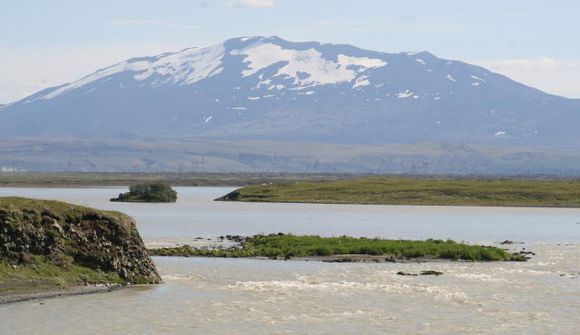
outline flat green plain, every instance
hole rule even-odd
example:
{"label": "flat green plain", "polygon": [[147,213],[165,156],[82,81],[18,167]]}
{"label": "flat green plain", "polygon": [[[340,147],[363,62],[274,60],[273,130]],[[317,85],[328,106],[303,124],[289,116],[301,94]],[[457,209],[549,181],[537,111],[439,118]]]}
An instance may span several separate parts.
{"label": "flat green plain", "polygon": [[310,203],[339,204],[420,205],[463,206],[503,206],[526,207],[580,207],[580,180],[536,180],[514,179],[438,179],[391,177],[366,177],[362,178],[328,181],[305,181],[265,183],[241,188],[216,200],[251,202]]}

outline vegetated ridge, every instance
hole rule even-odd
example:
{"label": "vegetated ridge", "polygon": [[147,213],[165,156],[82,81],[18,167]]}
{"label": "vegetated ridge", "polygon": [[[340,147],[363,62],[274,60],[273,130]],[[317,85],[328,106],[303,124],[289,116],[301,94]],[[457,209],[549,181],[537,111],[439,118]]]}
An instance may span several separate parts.
{"label": "vegetated ridge", "polygon": [[226,201],[271,202],[322,203],[351,204],[419,205],[493,206],[567,207],[580,207],[580,181],[562,180],[488,179],[426,179],[395,177],[366,177],[344,180],[313,182],[307,181],[266,183],[243,187],[215,200]]}

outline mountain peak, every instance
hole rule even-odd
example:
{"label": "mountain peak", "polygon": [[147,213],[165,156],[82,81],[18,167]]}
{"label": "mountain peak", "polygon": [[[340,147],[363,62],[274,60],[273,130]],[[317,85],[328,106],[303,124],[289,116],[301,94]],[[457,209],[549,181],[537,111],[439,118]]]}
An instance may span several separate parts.
{"label": "mountain peak", "polygon": [[575,140],[576,131],[572,126],[555,124],[554,116],[561,113],[573,121],[579,117],[571,101],[542,93],[477,66],[438,58],[427,51],[415,52],[389,53],[366,50],[348,45],[287,41],[276,36],[247,36],[234,38],[209,46],[164,53],[154,56],[134,58],[99,70],[69,84],[39,92],[18,102],[1,108],[0,119],[0,136],[51,134],[63,135],[88,134],[128,134],[175,137],[197,136],[280,140],[315,141],[338,143],[382,143],[428,141],[445,141],[465,143],[519,143],[539,140],[557,132]]}

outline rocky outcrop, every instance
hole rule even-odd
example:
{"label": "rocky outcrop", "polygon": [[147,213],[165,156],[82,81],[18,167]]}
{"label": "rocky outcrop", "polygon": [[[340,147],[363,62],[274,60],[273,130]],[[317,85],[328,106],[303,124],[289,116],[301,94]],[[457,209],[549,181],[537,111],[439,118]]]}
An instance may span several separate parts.
{"label": "rocky outcrop", "polygon": [[63,269],[76,265],[108,273],[115,273],[125,284],[153,284],[162,282],[139,234],[133,219],[121,213],[101,211],[60,202],[17,198],[0,198],[0,260],[12,264],[25,264],[31,259],[38,256],[46,257],[49,261]]}
{"label": "rocky outcrop", "polygon": [[214,200],[217,201],[238,201],[240,197],[240,191],[239,193],[238,189],[216,199]]}

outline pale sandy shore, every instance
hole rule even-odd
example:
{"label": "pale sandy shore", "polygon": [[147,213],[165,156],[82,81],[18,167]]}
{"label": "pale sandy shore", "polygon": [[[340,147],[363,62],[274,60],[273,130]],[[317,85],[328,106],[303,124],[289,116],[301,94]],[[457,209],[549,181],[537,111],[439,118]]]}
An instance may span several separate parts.
{"label": "pale sandy shore", "polygon": [[90,285],[88,286],[81,286],[64,289],[53,290],[25,293],[0,293],[0,304],[15,303],[25,301],[46,299],[65,296],[92,294],[103,293],[110,292],[122,288],[122,286],[116,285]]}

